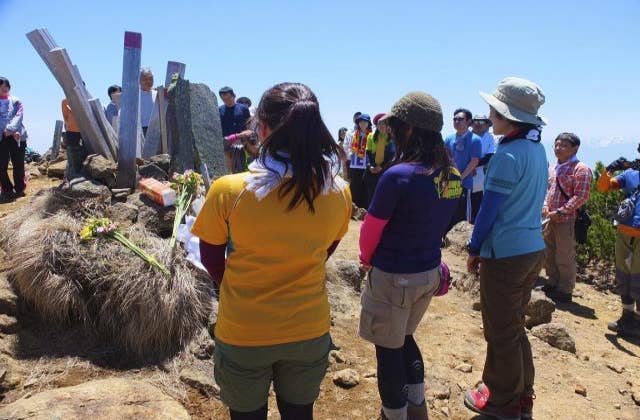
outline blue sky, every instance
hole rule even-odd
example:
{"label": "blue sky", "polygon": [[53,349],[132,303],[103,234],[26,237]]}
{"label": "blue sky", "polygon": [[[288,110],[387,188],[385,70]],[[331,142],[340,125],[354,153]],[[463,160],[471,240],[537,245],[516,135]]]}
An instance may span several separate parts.
{"label": "blue sky", "polygon": [[113,83],[121,84],[123,33],[127,29],[143,33],[142,63],[156,72],[156,84],[162,83],[168,59],[187,63],[186,79],[207,84],[215,91],[223,85],[231,85],[239,96],[249,96],[256,104],[262,92],[275,83],[294,80],[308,84],[317,94],[325,121],[334,134],[340,126],[348,125],[354,111],[359,110],[373,115],[389,109],[393,102],[409,90],[426,90],[441,101],[445,114],[445,134],[451,133],[451,113],[461,105],[477,113],[489,112],[477,91],[492,91],[501,78],[512,75],[528,78],[542,86],[548,100],[540,112],[551,121],[542,134],[548,150],[555,136],[562,131],[574,131],[584,140],[581,155],[586,162],[608,161],[622,154],[634,158],[639,137],[640,105],[639,0],[593,1],[429,1],[307,2],[261,1],[223,2],[207,0],[169,1],[110,0],[102,2],[75,0],[0,0],[0,19],[3,29],[4,56],[0,73],[12,81],[12,93],[23,100],[31,146],[43,152],[50,146],[55,119],[60,119],[60,102],[63,92],[24,35],[32,29],[46,27],[77,64],[90,92],[107,104],[106,88]]}

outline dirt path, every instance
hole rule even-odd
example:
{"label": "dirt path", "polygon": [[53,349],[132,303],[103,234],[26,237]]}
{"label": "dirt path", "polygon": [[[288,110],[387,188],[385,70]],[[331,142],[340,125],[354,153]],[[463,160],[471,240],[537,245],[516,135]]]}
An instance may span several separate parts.
{"label": "dirt path", "polygon": [[[621,340],[607,333],[606,323],[618,317],[621,307],[616,296],[599,292],[584,284],[577,284],[575,304],[558,308],[552,320],[564,324],[576,342],[576,355],[556,349],[531,336],[537,372],[535,419],[640,419],[640,408],[631,398],[632,385],[640,390],[640,343]],[[187,364],[211,376],[214,365],[208,360],[197,360],[183,354],[158,366],[130,367],[109,365],[110,357],[100,349],[83,348],[84,343],[71,333],[59,334],[27,317],[20,319],[22,333],[0,335],[0,362],[8,359],[12,366],[13,389],[3,391],[1,406],[44,389],[73,385],[92,379],[115,376],[143,379],[156,384],[183,403],[194,419],[228,419],[225,408],[217,399],[205,396],[180,382],[177,372]],[[453,289],[447,296],[435,299],[415,335],[425,357],[431,419],[470,419],[475,417],[462,406],[462,391],[480,381],[485,351],[480,313],[472,309],[473,297]],[[358,311],[358,295],[346,292],[339,296],[342,301],[341,310],[334,312],[332,334],[345,363],[333,363],[323,383],[320,397],[316,407],[316,419],[375,419],[380,406],[375,377],[375,359],[373,347],[357,337]],[[332,258],[356,260],[359,222],[352,222],[349,232]],[[360,374],[360,384],[346,391],[332,383],[333,372],[350,367]],[[455,277],[464,272],[464,256],[454,254],[455,247],[445,250],[445,257]],[[28,205],[29,198],[22,198],[12,204],[0,204],[0,219],[18,206]],[[59,184],[46,178],[31,181],[30,191]],[[456,368],[465,362],[473,367],[471,373],[464,373]],[[270,398],[270,418],[277,419],[274,398]],[[586,389],[586,397],[575,393],[577,384]],[[17,345],[23,350],[16,355]]]}

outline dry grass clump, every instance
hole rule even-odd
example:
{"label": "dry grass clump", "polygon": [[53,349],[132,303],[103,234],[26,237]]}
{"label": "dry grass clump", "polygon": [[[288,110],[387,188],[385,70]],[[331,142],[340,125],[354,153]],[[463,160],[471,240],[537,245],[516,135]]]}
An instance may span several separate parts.
{"label": "dry grass clump", "polygon": [[122,350],[124,354],[141,358],[160,357],[181,348],[206,325],[212,306],[212,295],[207,278],[197,273],[181,255],[172,257],[168,243],[138,226],[131,227],[126,233],[132,241],[154,255],[161,263],[172,267],[172,277],[167,277],[136,256],[133,252],[115,241],[105,238],[82,242],[78,234],[80,222],[61,209],[52,215],[45,211],[50,200],[45,197],[38,197],[31,206],[9,217],[0,236],[11,266],[9,273],[16,290],[47,321],[60,325],[83,324],[108,342]]}

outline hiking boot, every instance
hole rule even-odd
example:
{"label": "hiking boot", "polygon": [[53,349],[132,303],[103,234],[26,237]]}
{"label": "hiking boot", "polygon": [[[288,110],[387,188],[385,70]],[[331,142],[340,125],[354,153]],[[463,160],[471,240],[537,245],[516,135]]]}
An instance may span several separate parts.
{"label": "hiking boot", "polygon": [[547,296],[556,303],[572,303],[572,295],[573,294],[569,293],[562,292],[556,289],[555,289],[548,292]]}
{"label": "hiking boot", "polygon": [[15,196],[13,192],[9,193],[4,193],[0,194],[0,203],[9,203],[14,201],[15,200]]}
{"label": "hiking boot", "polygon": [[477,389],[469,390],[465,393],[464,402],[465,406],[472,411],[482,415],[500,420],[521,420],[521,406],[520,402],[504,407],[496,407],[488,401],[490,394],[489,389],[482,383]]}
{"label": "hiking boot", "polygon": [[536,397],[532,390],[528,392],[524,392],[526,393],[521,396],[520,404],[521,410],[521,419],[525,420],[529,420],[533,419],[533,401]]}
{"label": "hiking boot", "polygon": [[556,288],[558,287],[548,284],[544,284],[546,285],[542,286],[541,290],[546,294],[553,292],[558,289]]}
{"label": "hiking boot", "polygon": [[428,409],[425,401],[419,405],[415,405],[410,402],[408,403],[407,412],[407,420],[429,420],[428,413]]}
{"label": "hiking boot", "polygon": [[640,321],[635,317],[633,312],[629,311],[623,311],[622,315],[620,319],[614,322],[608,323],[608,329],[615,332],[621,336],[636,337],[640,337]]}

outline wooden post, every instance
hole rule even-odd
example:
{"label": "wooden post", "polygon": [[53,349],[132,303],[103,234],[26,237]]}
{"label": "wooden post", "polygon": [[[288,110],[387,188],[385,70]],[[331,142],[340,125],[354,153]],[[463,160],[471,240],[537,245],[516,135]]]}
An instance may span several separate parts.
{"label": "wooden post", "polygon": [[118,153],[117,140],[117,136],[114,129],[108,121],[105,115],[103,106],[98,98],[89,99],[89,103],[94,116],[97,121],[99,128],[104,137],[107,141],[107,145],[113,157],[117,159]]}
{"label": "wooden post", "polygon": [[140,130],[139,85],[141,58],[142,34],[133,32],[125,32],[124,40],[123,71],[119,137],[118,162],[117,183],[120,188],[135,188],[137,175],[136,158],[138,146],[138,134]]}
{"label": "wooden post", "polygon": [[28,33],[27,37],[62,88],[68,101],[74,116],[78,123],[86,147],[92,153],[100,153],[109,159],[116,160],[112,149],[109,145],[110,139],[106,137],[95,115],[89,102],[90,96],[84,84],[77,67],[72,62],[66,50],[58,47],[50,33],[45,29],[38,29]]}
{"label": "wooden post", "polygon": [[53,139],[52,147],[51,160],[55,160],[58,156],[60,149],[61,141],[63,126],[63,121],[57,120],[55,124]]}
{"label": "wooden post", "polygon": [[[160,153],[164,154],[168,153],[168,145],[166,125],[166,104],[165,98],[166,92],[164,87],[159,87],[157,91],[158,115],[159,122],[160,128],[160,136],[161,142]],[[162,111],[165,110],[165,112]]]}
{"label": "wooden post", "polygon": [[52,39],[48,33],[45,29],[37,29],[26,34],[27,37],[33,46],[36,51],[40,56],[47,66],[58,82],[62,85],[62,84],[56,73],[53,68],[48,55],[51,50],[59,47]]}
{"label": "wooden post", "polygon": [[[148,158],[159,153],[168,153],[168,149],[162,145],[162,139],[160,115],[166,120],[167,104],[166,97],[162,98],[164,104],[160,107],[160,88],[158,86],[156,98],[152,115],[147,132],[145,136],[145,143],[143,149],[143,158]],[[183,79],[186,67],[184,63],[169,61],[167,65],[164,89],[166,91],[170,85],[173,75],[177,73]]]}

